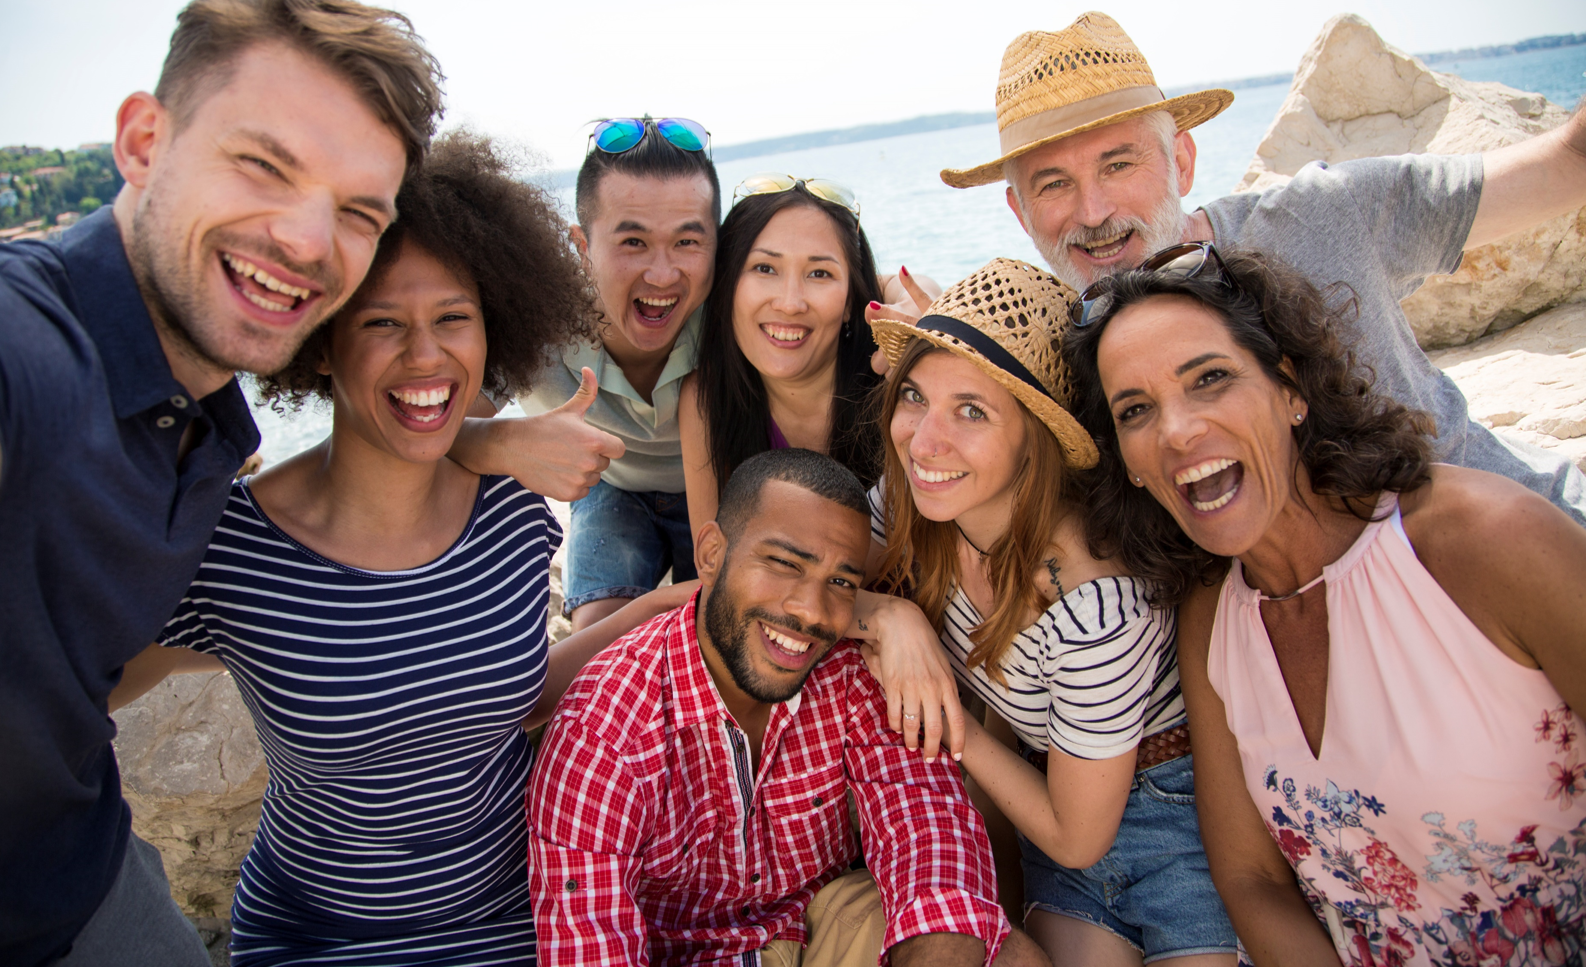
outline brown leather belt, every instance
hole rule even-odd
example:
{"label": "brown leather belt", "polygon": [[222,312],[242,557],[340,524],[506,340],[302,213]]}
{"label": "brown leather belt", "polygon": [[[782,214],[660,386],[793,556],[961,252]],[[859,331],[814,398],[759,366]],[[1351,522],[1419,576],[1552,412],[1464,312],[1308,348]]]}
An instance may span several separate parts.
{"label": "brown leather belt", "polygon": [[[1136,774],[1188,754],[1191,750],[1188,726],[1184,723],[1144,738],[1139,744],[1137,751]],[[1048,766],[1048,753],[1026,748],[1020,750],[1023,757],[1044,774]]]}

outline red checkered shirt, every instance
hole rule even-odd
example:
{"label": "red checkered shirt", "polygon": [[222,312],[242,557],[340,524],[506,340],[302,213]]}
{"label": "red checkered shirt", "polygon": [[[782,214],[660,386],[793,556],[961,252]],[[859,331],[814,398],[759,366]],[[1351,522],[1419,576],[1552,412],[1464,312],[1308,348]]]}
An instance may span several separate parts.
{"label": "red checkered shirt", "polygon": [[948,932],[979,936],[993,958],[1010,929],[997,899],[993,856],[982,824],[949,757],[928,764],[887,727],[884,696],[852,642],[840,642],[815,668],[796,697],[771,708],[758,775],[751,777],[748,743],[723,704],[701,655],[695,625],[696,598],[637,629],[592,660],[568,690],[548,728],[528,789],[530,887],[542,965],[756,962],[758,950],[775,938],[807,942],[803,912],[818,889],[846,870],[858,853],[844,793],[851,789],[857,800],[866,862],[879,887],[887,920],[883,950],[918,934]]}

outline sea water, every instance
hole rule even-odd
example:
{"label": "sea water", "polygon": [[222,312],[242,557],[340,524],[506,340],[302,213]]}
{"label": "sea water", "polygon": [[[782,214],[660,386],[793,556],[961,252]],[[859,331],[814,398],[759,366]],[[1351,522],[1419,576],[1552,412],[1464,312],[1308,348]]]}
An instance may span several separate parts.
{"label": "sea water", "polygon": [[[943,185],[937,172],[946,167],[969,167],[999,156],[996,125],[988,124],[723,162],[717,168],[725,193],[751,173],[770,171],[834,179],[852,188],[860,198],[861,220],[883,272],[894,272],[901,264],[947,285],[999,255],[1041,264],[1039,256],[1007,206],[1002,183],[960,191]],[[1238,183],[1287,94],[1287,83],[1235,90],[1235,101],[1225,113],[1193,131],[1198,150],[1195,184],[1186,201],[1189,209],[1230,191]],[[1540,92],[1558,104],[1573,107],[1586,91],[1586,44],[1498,57],[1435,64],[1435,69],[1478,81],[1497,81],[1522,90]],[[318,442],[329,432],[329,407],[319,404],[284,418],[256,405],[266,462],[275,462]],[[573,211],[570,188],[559,197],[566,213]],[[514,405],[504,415],[519,413]]]}

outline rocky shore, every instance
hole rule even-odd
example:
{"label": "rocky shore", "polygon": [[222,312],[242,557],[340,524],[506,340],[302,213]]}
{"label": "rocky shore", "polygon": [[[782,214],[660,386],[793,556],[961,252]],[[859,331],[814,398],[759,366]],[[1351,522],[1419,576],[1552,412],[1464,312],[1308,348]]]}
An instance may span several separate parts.
{"label": "rocky shore", "polygon": [[[1466,393],[1474,417],[1512,440],[1561,451],[1586,470],[1586,209],[1468,253],[1458,272],[1430,280],[1404,303],[1420,343]],[[228,674],[175,676],[115,715],[120,732],[115,744],[136,832],[161,849],[177,902],[206,930],[218,963],[223,963],[227,916],[238,867],[255,831],[267,772],[250,717]],[[1291,91],[1237,190],[1256,190],[1288,179],[1306,163],[1410,152],[1473,153],[1520,141],[1561,124],[1569,112],[1535,94],[1440,74],[1385,43],[1357,16],[1339,16],[1328,23],[1299,66]],[[560,613],[560,567],[553,571],[552,613]],[[568,633],[566,621],[552,622],[556,638]]]}

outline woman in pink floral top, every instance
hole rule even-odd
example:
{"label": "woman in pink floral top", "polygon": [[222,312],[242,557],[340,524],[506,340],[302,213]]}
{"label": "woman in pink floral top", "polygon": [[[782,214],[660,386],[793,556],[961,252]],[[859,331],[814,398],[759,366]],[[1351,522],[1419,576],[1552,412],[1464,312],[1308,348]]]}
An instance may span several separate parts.
{"label": "woman in pink floral top", "polygon": [[1247,951],[1257,964],[1462,965],[1581,964],[1586,936],[1586,726],[1574,711],[1586,697],[1586,533],[1545,500],[1512,481],[1479,471],[1431,464],[1426,418],[1372,392],[1332,334],[1337,305],[1279,264],[1204,248],[1163,271],[1130,273],[1109,283],[1068,352],[1091,405],[1081,413],[1103,453],[1100,506],[1113,508],[1110,532],[1132,572],[1157,579],[1165,599],[1180,601],[1179,661],[1194,747],[1202,833],[1215,881]]}

